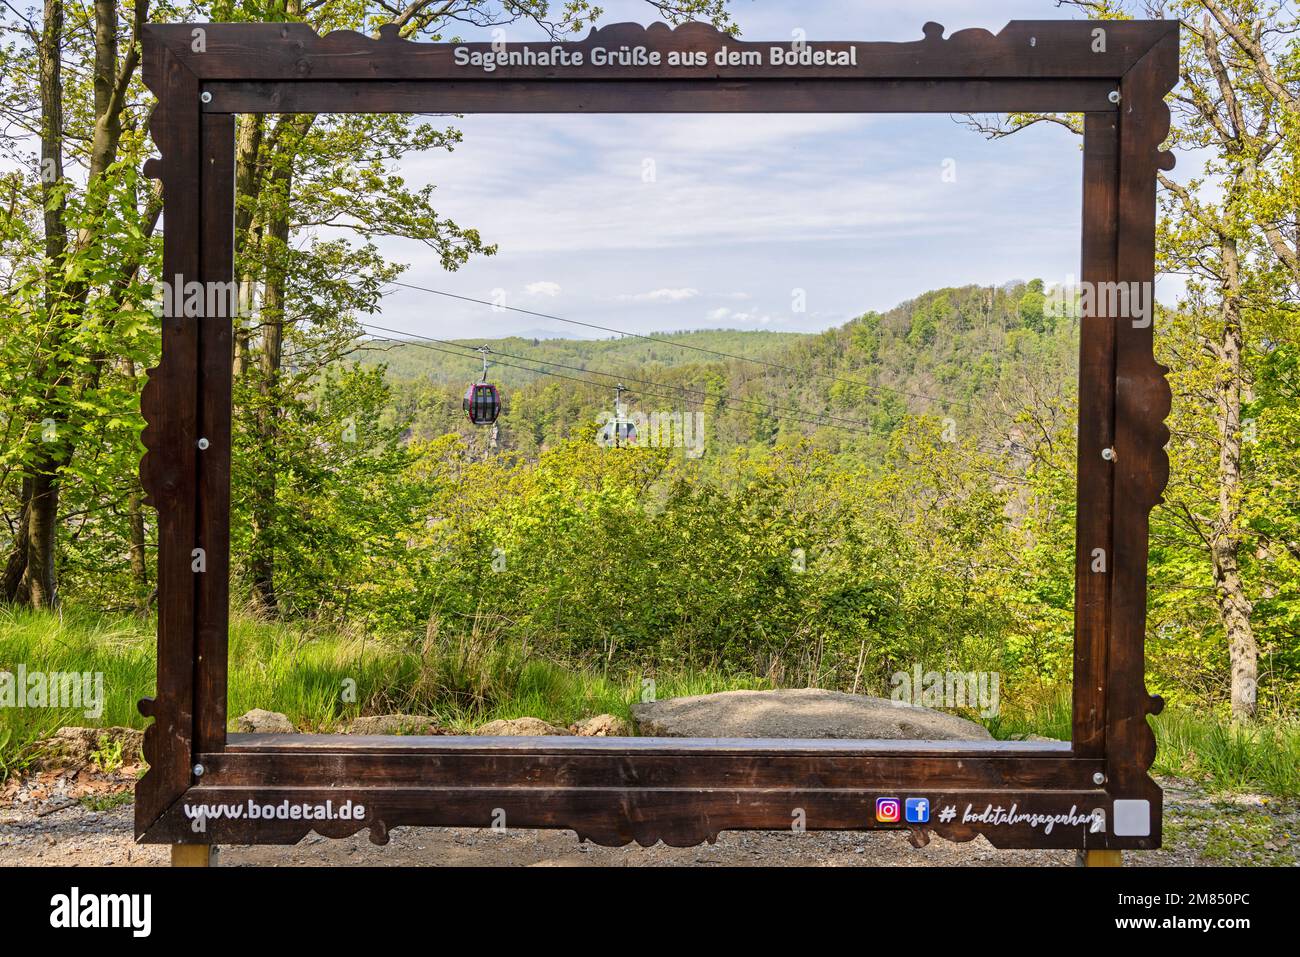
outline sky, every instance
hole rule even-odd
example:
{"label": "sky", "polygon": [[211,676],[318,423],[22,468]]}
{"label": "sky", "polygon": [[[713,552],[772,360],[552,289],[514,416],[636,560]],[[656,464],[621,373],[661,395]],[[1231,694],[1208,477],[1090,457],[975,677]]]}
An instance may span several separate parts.
{"label": "sky", "polygon": [[[455,273],[445,272],[430,251],[410,240],[385,240],[380,246],[391,259],[410,265],[402,281],[522,309],[640,333],[709,327],[809,332],[838,326],[871,309],[882,311],[931,288],[972,283],[989,285],[1036,277],[1064,283],[1079,274],[1081,158],[1077,137],[1045,123],[1006,139],[990,142],[947,115],[754,114],[478,115],[453,120],[465,139],[455,150],[407,155],[397,168],[412,187],[434,183],[433,208],[500,246],[497,256],[476,258]],[[797,27],[811,40],[917,40],[927,19],[954,31],[974,26],[998,31],[1010,19],[1056,19],[1066,14],[1051,2],[885,2],[737,0],[733,6],[744,40],[787,40]],[[371,321],[409,333],[444,338],[600,335],[565,323],[393,287]],[[654,22],[655,10],[643,0],[607,0],[602,22]],[[510,42],[542,39],[540,31],[519,25],[506,31]]]}

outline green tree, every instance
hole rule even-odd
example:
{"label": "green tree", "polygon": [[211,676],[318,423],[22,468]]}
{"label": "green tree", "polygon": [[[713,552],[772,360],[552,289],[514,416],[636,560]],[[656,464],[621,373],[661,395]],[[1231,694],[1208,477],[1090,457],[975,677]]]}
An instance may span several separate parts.
{"label": "green tree", "polygon": [[[1157,237],[1160,270],[1188,276],[1187,293],[1176,310],[1166,313],[1156,343],[1160,358],[1170,364],[1176,399],[1171,424],[1172,478],[1165,502],[1153,518],[1153,540],[1165,538],[1200,555],[1208,565],[1217,616],[1228,652],[1230,709],[1234,719],[1247,720],[1256,714],[1260,654],[1255,603],[1262,582],[1249,580],[1252,554],[1260,548],[1278,557],[1279,542],[1261,540],[1246,518],[1260,509],[1286,507],[1246,471],[1242,410],[1250,404],[1261,339],[1294,343],[1295,300],[1300,281],[1295,212],[1300,156],[1300,103],[1294,85],[1300,70],[1300,49],[1293,39],[1299,23],[1287,5],[1248,0],[1179,0],[1154,7],[1113,0],[1069,0],[1070,5],[1097,19],[1128,19],[1136,13],[1179,16],[1184,30],[1179,84],[1170,99],[1173,122],[1168,146],[1204,163],[1200,173],[1183,180],[1161,172],[1161,216]],[[1081,131],[1079,117],[1055,114],[1013,114],[1001,122],[972,117],[970,125],[993,137],[1005,136],[1044,121]]]}

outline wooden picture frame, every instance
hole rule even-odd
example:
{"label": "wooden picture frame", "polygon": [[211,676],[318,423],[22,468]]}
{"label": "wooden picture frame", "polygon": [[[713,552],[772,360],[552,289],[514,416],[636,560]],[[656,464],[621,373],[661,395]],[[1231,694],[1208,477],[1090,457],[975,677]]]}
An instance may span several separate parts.
{"label": "wooden picture frame", "polygon": [[[995,846],[1100,849],[1154,848],[1160,844],[1161,791],[1148,774],[1156,746],[1147,718],[1162,706],[1143,685],[1148,518],[1166,483],[1169,387],[1153,355],[1152,325],[1109,315],[1098,296],[1081,332],[1073,736],[1070,742],[979,742],[612,738],[379,737],[227,734],[226,705],[230,488],[232,324],[224,315],[163,316],[161,361],[145,385],[142,483],[158,515],[158,696],[142,701],[148,771],[137,787],[136,836],[143,843],[294,843],[312,830],[335,838],[365,829],[381,844],[396,825],[567,828],[599,844],[699,844],[728,829],[787,829],[801,816],[808,829],[908,828],[962,841],[983,833]],[[1156,170],[1172,168],[1172,157],[1159,149],[1171,122],[1164,98],[1178,79],[1177,21],[1014,21],[996,34],[926,24],[917,42],[750,43],[701,24],[603,27],[577,43],[507,44],[505,52],[560,48],[582,64],[504,63],[491,72],[459,61],[491,44],[413,44],[385,27],[377,39],[346,31],[321,37],[304,24],[176,24],[148,26],[144,36],[144,79],[158,101],[150,127],[160,153],[145,169],[164,184],[164,277],[224,284],[232,281],[235,115],[242,112],[1071,112],[1084,114],[1082,276],[1084,283],[1153,282]],[[932,815],[925,825],[877,820],[877,797],[928,798]],[[624,47],[659,53],[658,64],[607,64],[596,52]],[[798,59],[804,50],[843,52],[847,66]],[[675,65],[675,53],[704,53],[704,67]],[[743,66],[716,59],[722,51],[754,51]],[[250,807],[258,810],[217,816],[216,806]],[[1093,571],[1097,548],[1107,555],[1104,571]]]}

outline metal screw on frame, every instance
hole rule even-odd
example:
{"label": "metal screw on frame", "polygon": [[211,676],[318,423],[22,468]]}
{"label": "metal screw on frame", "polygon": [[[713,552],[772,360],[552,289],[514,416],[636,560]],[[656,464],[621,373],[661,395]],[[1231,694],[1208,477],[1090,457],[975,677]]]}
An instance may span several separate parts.
{"label": "metal screw on frame", "polygon": [[205,772],[205,767],[201,764],[195,764],[193,768],[193,772],[196,777],[201,777]]}
{"label": "metal screw on frame", "polygon": [[1108,95],[1109,102],[1113,104],[1118,104],[1121,100],[1121,93],[1117,90],[1112,90]]}
{"label": "metal screw on frame", "polygon": [[197,442],[197,447],[201,450],[205,450],[209,448],[210,444],[209,440],[205,437],[201,437]]}
{"label": "metal screw on frame", "polygon": [[1105,783],[1106,779],[1105,774],[1099,771],[1094,773],[1093,778],[1093,783],[1100,786]]}
{"label": "metal screw on frame", "polygon": [[213,98],[211,92],[207,91],[201,92],[200,98],[201,102],[206,104],[211,103]]}
{"label": "metal screw on frame", "polygon": [[1113,461],[1115,458],[1115,452],[1113,448],[1109,447],[1102,449],[1102,458],[1108,461]]}

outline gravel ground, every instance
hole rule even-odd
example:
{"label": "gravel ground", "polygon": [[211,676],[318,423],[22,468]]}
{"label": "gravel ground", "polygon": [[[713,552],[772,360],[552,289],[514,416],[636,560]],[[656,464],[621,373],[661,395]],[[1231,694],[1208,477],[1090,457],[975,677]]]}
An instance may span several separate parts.
{"label": "gravel ground", "polygon": [[[579,843],[572,831],[403,828],[393,830],[388,846],[371,845],[365,831],[341,841],[310,835],[295,846],[223,846],[220,851],[221,866],[365,865],[480,866],[782,866],[1067,866],[1075,863],[1074,852],[997,850],[981,838],[960,845],[935,838],[926,848],[914,849],[900,832],[725,832],[715,845],[681,849],[663,846],[611,848]],[[131,774],[87,783],[84,774],[10,784],[0,796],[0,866],[82,865],[129,866],[166,864],[168,848],[132,843]],[[1188,782],[1165,780],[1165,848],[1125,855],[1128,863],[1167,866],[1194,866],[1211,864],[1296,866],[1300,861],[1300,806],[1258,795],[1211,796]]]}

